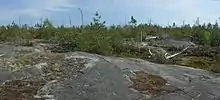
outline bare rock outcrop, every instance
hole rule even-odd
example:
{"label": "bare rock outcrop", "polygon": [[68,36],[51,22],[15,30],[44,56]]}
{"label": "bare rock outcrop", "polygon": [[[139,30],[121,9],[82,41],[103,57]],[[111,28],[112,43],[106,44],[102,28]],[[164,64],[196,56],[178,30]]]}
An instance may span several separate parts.
{"label": "bare rock outcrop", "polygon": [[6,45],[0,52],[5,56],[0,56],[1,60],[0,67],[0,80],[1,84],[0,89],[0,99],[3,100],[60,100],[129,100],[220,100],[220,75],[218,74],[203,70],[176,65],[158,64],[139,59],[129,58],[123,58],[104,56],[89,53],[81,52],[56,53],[50,52],[27,52],[20,54],[15,52],[13,48],[18,48]]}

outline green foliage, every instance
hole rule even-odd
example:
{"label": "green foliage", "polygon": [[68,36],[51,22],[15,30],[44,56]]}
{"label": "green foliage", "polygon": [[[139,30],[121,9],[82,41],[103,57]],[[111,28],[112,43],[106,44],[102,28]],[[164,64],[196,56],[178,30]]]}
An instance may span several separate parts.
{"label": "green foliage", "polygon": [[197,26],[184,25],[180,27],[173,23],[173,27],[169,26],[170,27],[163,27],[158,25],[148,24],[137,24],[137,21],[132,15],[128,25],[114,25],[107,27],[105,24],[107,23],[102,18],[99,12],[97,10],[91,23],[82,27],[75,26],[71,27],[66,27],[62,25],[57,27],[56,28],[49,19],[45,19],[42,24],[37,24],[33,26],[35,27],[30,27],[26,25],[20,26],[13,22],[12,24],[5,26],[0,26],[0,41],[8,41],[25,45],[31,45],[30,40],[35,39],[44,39],[49,40],[53,42],[59,43],[60,45],[68,50],[73,51],[83,51],[101,54],[108,55],[126,56],[133,57],[137,57],[147,59],[148,51],[144,49],[140,49],[132,46],[127,46],[123,45],[124,41],[132,38],[134,42],[140,41],[140,32],[144,36],[151,34],[155,34],[168,33],[175,38],[179,39],[184,36],[188,35],[192,36],[192,40],[196,43],[201,45],[212,46],[218,46],[220,43],[220,30],[217,23],[213,25],[212,24],[196,25]]}
{"label": "green foliage", "polygon": [[211,41],[212,39],[211,44],[213,46],[220,46],[220,30],[218,29],[216,29],[212,31],[212,32]]}
{"label": "green foliage", "polygon": [[54,28],[54,27],[51,21],[47,18],[46,18],[43,23],[43,27],[46,28]]}
{"label": "green foliage", "polygon": [[134,26],[136,26],[137,22],[137,21],[132,15],[129,23]]}
{"label": "green foliage", "polygon": [[97,10],[96,12],[92,22],[91,21],[90,26],[88,26],[89,29],[94,31],[98,33],[103,32],[105,29],[106,28],[105,25],[106,22],[105,21],[101,21],[101,17],[102,18]]}
{"label": "green foliage", "polygon": [[212,36],[211,32],[207,31],[203,31],[202,34],[203,39],[205,47],[206,46],[210,46],[211,40],[211,34]]}

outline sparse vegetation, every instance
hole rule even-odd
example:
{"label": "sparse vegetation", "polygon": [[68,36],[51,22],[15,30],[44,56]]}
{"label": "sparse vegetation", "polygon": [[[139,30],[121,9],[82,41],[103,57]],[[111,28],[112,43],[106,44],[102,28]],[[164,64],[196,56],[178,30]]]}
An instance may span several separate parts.
{"label": "sparse vegetation", "polygon": [[187,66],[191,67],[198,68],[206,70],[210,70],[211,66],[212,66],[217,62],[212,59],[213,58],[207,57],[201,57],[191,56],[189,57],[183,57],[178,61],[176,62],[180,65]]}
{"label": "sparse vegetation", "polygon": [[130,46],[123,45],[125,39],[133,38],[135,42],[136,41],[140,41],[140,33],[142,32],[144,37],[149,34],[169,33],[172,37],[177,38],[181,38],[185,36],[192,36],[191,40],[197,44],[206,46],[207,47],[214,47],[219,46],[220,42],[220,28],[218,27],[218,23],[213,24],[201,25],[195,25],[191,26],[187,24],[179,27],[175,25],[175,23],[171,26],[164,27],[157,25],[152,25],[151,23],[147,24],[137,24],[137,20],[132,16],[130,22],[129,20],[129,25],[119,26],[121,25],[113,25],[108,27],[104,24],[106,23],[99,14],[99,12],[95,12],[93,20],[89,25],[81,26],[65,27],[62,25],[57,27],[53,26],[53,24],[49,19],[45,19],[42,25],[38,24],[32,27],[25,25],[20,26],[13,22],[11,25],[3,26],[0,27],[0,40],[3,42],[7,42],[25,45],[27,46],[34,45],[30,41],[34,39],[44,39],[49,40],[52,42],[60,43],[58,44],[70,51],[83,51],[87,52],[100,54],[105,55],[111,55],[132,57],[136,57],[144,59],[147,59],[148,54],[148,50],[141,50],[137,48]]}

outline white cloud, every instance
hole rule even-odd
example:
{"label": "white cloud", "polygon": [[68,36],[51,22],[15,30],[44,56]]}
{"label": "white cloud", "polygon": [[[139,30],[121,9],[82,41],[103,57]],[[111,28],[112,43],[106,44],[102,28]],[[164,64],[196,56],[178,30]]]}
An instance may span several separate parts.
{"label": "white cloud", "polygon": [[[142,10],[142,12],[150,9],[154,9],[151,11],[157,13],[159,10],[169,12],[169,13],[171,17],[169,20],[186,20],[191,22],[195,20],[199,16],[202,22],[212,21],[212,22],[216,20],[220,15],[219,16],[220,10],[220,2],[215,0],[113,0],[115,5],[119,6],[122,5],[124,5],[120,7],[140,8],[138,9]],[[162,18],[168,16],[161,15],[160,13],[156,14]]]}
{"label": "white cloud", "polygon": [[66,11],[70,8],[74,7],[76,6],[71,4],[71,0],[22,0],[22,4],[23,2],[25,6],[26,4],[26,7],[22,7],[21,9],[8,9],[7,7],[7,11],[2,11],[0,10],[1,12],[5,12],[5,14],[0,16],[1,19],[10,19],[14,17],[12,16],[18,16],[25,15],[36,18],[36,17],[40,18],[38,17],[45,16],[49,16],[52,10],[52,12],[61,12]]}
{"label": "white cloud", "polygon": [[[143,20],[149,18],[156,19],[155,21],[159,23],[163,20],[168,21],[168,20],[173,21],[179,21],[180,23],[184,20],[188,23],[192,23],[198,17],[200,17],[201,21],[202,22],[213,21],[220,16],[220,9],[220,2],[219,2],[215,0],[84,0],[86,1],[80,0],[19,0],[26,6],[19,9],[0,9],[0,12],[4,12],[5,13],[0,16],[0,19],[14,19],[19,16],[23,15],[28,16],[31,18],[40,18],[41,16],[46,17],[50,17],[51,14],[58,12],[66,12],[70,10],[71,8],[78,7],[82,8],[84,12],[89,16],[88,12],[94,12],[98,7],[102,13],[106,12],[104,13],[108,12],[108,16],[114,15],[115,13],[122,14],[117,16],[124,16],[124,14],[130,15],[136,14],[138,14],[133,16],[143,16],[145,17],[140,17],[142,21]],[[167,12],[162,14],[161,13],[162,11]],[[73,5],[77,3],[79,3],[79,5]],[[131,10],[134,8],[136,10]],[[78,15],[78,10],[77,13]]]}

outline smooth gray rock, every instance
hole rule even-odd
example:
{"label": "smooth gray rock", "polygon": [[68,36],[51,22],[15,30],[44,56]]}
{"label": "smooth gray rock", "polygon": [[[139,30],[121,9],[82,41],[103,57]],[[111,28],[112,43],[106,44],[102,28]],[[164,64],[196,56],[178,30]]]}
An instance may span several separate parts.
{"label": "smooth gray rock", "polygon": [[8,70],[4,68],[0,68],[0,84],[1,84],[6,81],[11,79],[11,76]]}
{"label": "smooth gray rock", "polygon": [[[177,90],[171,93],[168,93],[154,99],[155,100],[160,100],[162,99],[160,98],[165,98],[161,100],[165,100],[193,100],[191,99],[200,100],[219,100],[220,98],[220,80],[219,75],[206,71],[200,69],[196,69],[182,66],[173,65],[169,65],[157,64],[142,60],[138,59],[119,58],[113,57],[108,57],[91,54],[79,52],[78,55],[83,55],[89,57],[99,57],[103,58],[112,64],[123,70],[124,69],[128,69],[132,71],[141,70],[151,74],[157,75],[162,77],[168,81],[168,84],[176,88]],[[166,99],[166,98],[171,97],[171,99]],[[116,73],[112,72],[113,73],[115,74]]]}
{"label": "smooth gray rock", "polygon": [[[110,57],[93,54],[82,52],[73,52],[64,54],[68,58],[85,58],[89,59],[85,65],[84,63],[85,68],[75,75],[71,75],[71,71],[66,73],[69,77],[63,80],[65,81],[58,81],[48,82],[48,84],[45,84],[44,89],[47,93],[44,93],[56,100],[220,100],[220,75],[199,69],[196,69],[182,66],[172,65],[157,64],[146,61],[140,59],[124,58]],[[129,77],[133,76],[132,71],[143,71],[147,73],[160,76],[167,80],[167,88],[168,92],[165,92],[160,95],[153,96],[140,93],[136,90],[129,88]],[[33,75],[38,75],[42,72],[37,73],[37,69],[26,69],[24,73],[35,72]],[[1,80],[7,80],[9,75],[6,73],[1,72],[0,77]],[[67,68],[66,66],[62,66],[63,68]]]}
{"label": "smooth gray rock", "polygon": [[67,81],[69,82],[65,83],[70,85],[70,87],[66,85],[68,87],[64,87],[58,91],[61,92],[63,93],[56,93],[57,96],[59,100],[105,100],[132,100],[127,96],[129,96],[128,93],[129,90],[125,83],[124,78],[123,80],[122,74],[118,68],[116,68],[111,64],[104,61],[100,61],[93,67],[89,69],[85,70],[84,74],[79,75],[76,79],[72,81]]}

